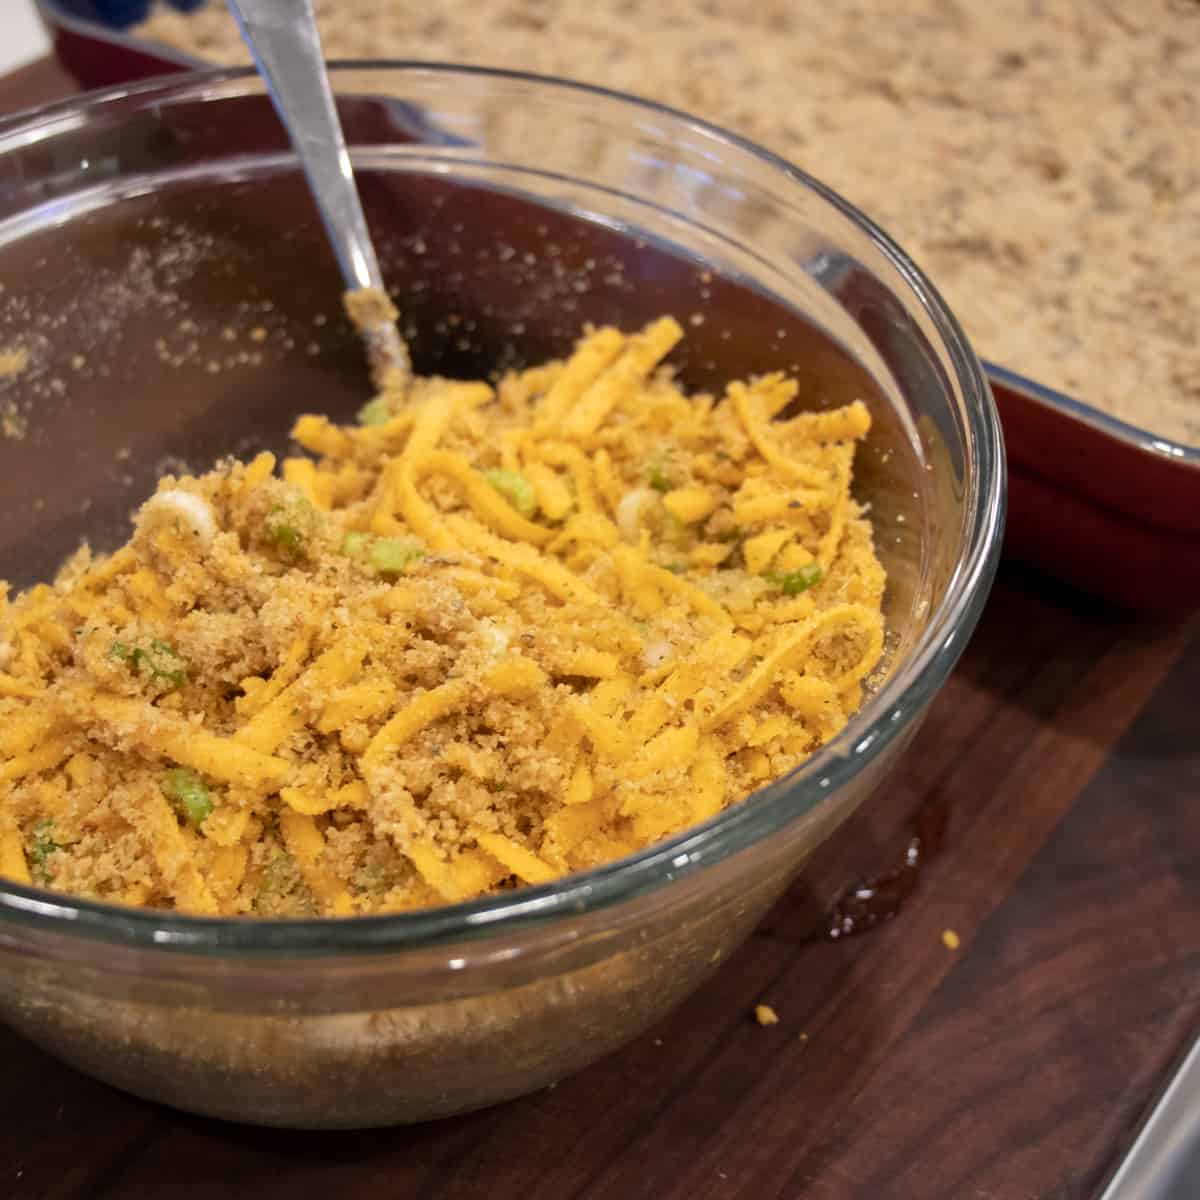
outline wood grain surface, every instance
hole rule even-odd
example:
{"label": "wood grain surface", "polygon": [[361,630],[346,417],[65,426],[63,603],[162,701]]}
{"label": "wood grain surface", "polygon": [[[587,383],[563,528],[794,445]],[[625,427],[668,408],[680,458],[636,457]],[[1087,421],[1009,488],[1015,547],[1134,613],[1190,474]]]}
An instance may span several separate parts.
{"label": "wood grain surface", "polygon": [[[662,1024],[620,1053],[549,1089],[487,1112],[418,1127],[350,1134],[292,1133],[231,1126],[158,1108],[92,1082],[0,1026],[0,1196],[15,1199],[213,1197],[465,1200],[707,1200],[809,1197],[825,1200],[1083,1200],[1095,1193],[1197,1026],[1200,1004],[1200,621],[1149,624],[1110,610],[1016,567],[1005,567],[974,639],[894,779],[824,850],[804,886],[794,887],[725,969]],[[823,941],[821,897],[901,856],[917,812],[945,817],[940,851],[923,866],[916,891],[895,919],[860,937]],[[47,99],[70,86],[54,66],[41,64],[0,81],[0,112]],[[776,1008],[780,1024],[760,1028],[752,1011],[762,1001]],[[957,950],[942,941],[946,929],[959,935]]]}

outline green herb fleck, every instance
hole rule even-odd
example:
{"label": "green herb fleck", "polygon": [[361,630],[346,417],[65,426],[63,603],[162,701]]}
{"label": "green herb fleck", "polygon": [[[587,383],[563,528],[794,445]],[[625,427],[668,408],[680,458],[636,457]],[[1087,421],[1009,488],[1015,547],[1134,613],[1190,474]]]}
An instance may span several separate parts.
{"label": "green herb fleck", "polygon": [[305,498],[298,496],[289,507],[278,503],[268,510],[266,525],[266,533],[269,540],[289,557],[298,557],[305,549],[305,534],[304,529],[305,519],[311,512],[311,506]]}
{"label": "green herb fleck", "polygon": [[[298,553],[303,543],[303,535],[298,527],[285,521],[276,521],[268,520],[266,527],[269,539],[278,547],[288,553],[294,555]],[[285,512],[283,506],[277,505],[270,510],[268,517]]]}
{"label": "green herb fleck", "polygon": [[169,683],[171,690],[182,686],[186,678],[186,664],[170,645],[155,638],[149,644],[149,648],[132,647],[118,640],[113,642],[108,651],[108,658],[129,663],[139,675],[148,675],[154,680]]}
{"label": "green herb fleck", "polygon": [[165,791],[188,822],[197,826],[201,825],[213,811],[213,802],[207,787],[196,773],[187,768],[178,767],[168,771]]}
{"label": "green herb fleck", "polygon": [[423,549],[419,543],[393,538],[379,538],[372,542],[367,549],[367,556],[371,565],[382,575],[399,575],[409,563],[423,555]]}
{"label": "green herb fleck", "polygon": [[345,535],[342,546],[342,553],[353,558],[362,558],[366,552],[371,539],[369,535],[361,532],[350,532]]}
{"label": "green herb fleck", "polygon": [[132,660],[139,671],[146,670],[153,679],[167,683],[174,689],[183,685],[186,675],[185,667],[183,661],[170,645],[160,640],[151,640],[148,650],[137,649],[132,652]]}
{"label": "green herb fleck", "polygon": [[496,490],[524,517],[531,518],[537,510],[537,501],[533,487],[525,476],[517,472],[498,469],[484,471],[485,480]]}
{"label": "green herb fleck", "polygon": [[62,848],[50,836],[54,821],[48,818],[38,823],[34,830],[34,840],[29,852],[31,874],[38,883],[47,883],[52,878],[48,863],[49,855]]}
{"label": "green herb fleck", "polygon": [[269,898],[274,894],[282,890],[291,869],[291,860],[289,855],[282,851],[276,851],[270,860],[263,869],[255,897],[256,902]]}
{"label": "green herb fleck", "polygon": [[820,582],[823,574],[821,567],[815,563],[811,563],[795,571],[783,573],[769,572],[764,577],[777,584],[785,595],[794,595],[802,593]]}
{"label": "green herb fleck", "polygon": [[367,426],[377,426],[385,424],[392,418],[393,414],[386,395],[379,395],[362,407],[357,414],[357,419],[360,425]]}
{"label": "green herb fleck", "polygon": [[664,564],[664,569],[673,574],[678,575],[682,575],[686,573],[686,568],[684,565],[676,563],[669,564]]}
{"label": "green herb fleck", "polygon": [[673,514],[665,511],[662,530],[664,542],[676,549],[685,549],[691,544],[692,536],[688,526]]}

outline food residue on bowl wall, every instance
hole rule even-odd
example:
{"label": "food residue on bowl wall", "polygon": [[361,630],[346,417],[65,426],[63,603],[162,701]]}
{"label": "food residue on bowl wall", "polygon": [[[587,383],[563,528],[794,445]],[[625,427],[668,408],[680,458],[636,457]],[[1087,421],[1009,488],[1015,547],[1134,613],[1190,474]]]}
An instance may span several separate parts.
{"label": "food residue on bowl wall", "polygon": [[0,378],[7,378],[20,374],[28,364],[28,352],[22,348],[0,351]]}
{"label": "food residue on bowl wall", "polygon": [[[18,440],[24,436],[27,429],[27,421],[15,402],[4,398],[0,394],[0,436],[14,440]],[[25,370],[28,364],[28,351],[22,348],[0,351],[0,380],[12,379]]]}

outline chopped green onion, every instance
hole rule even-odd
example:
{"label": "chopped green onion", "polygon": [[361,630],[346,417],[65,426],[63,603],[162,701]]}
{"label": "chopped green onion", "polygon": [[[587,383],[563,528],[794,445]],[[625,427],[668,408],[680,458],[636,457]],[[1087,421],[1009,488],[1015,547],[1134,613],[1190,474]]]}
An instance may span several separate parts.
{"label": "chopped green onion", "polygon": [[379,538],[362,532],[352,531],[345,535],[342,545],[342,552],[348,556],[366,564],[382,575],[399,575],[408,564],[423,555],[424,547],[417,541],[395,538]]}
{"label": "chopped green onion", "polygon": [[[293,523],[296,517],[302,516],[312,506],[302,497],[298,497],[291,507],[291,513],[281,504],[275,505],[269,510],[266,531],[269,538],[275,545],[289,556],[297,557],[304,548],[305,535],[300,525]],[[279,520],[269,519],[281,514],[284,518]]]}
{"label": "chopped green onion", "polygon": [[130,647],[124,643],[118,640],[114,640],[109,649],[108,653],[108,657],[124,661],[129,659],[131,652]]}
{"label": "chopped green onion", "polygon": [[362,407],[358,412],[357,419],[360,425],[367,426],[376,426],[385,424],[394,416],[386,395],[379,395]]}
{"label": "chopped green onion", "polygon": [[800,594],[820,582],[823,574],[821,567],[815,563],[811,563],[795,571],[783,573],[768,572],[764,577],[779,585],[784,594],[789,595]]}
{"label": "chopped green onion", "polygon": [[214,805],[208,789],[199,776],[187,768],[179,767],[169,771],[167,776],[166,791],[183,815],[191,824],[199,826],[211,815]]}
{"label": "chopped green onion", "polygon": [[292,551],[298,550],[302,540],[301,532],[293,526],[285,525],[280,525],[273,528],[272,533],[277,544],[286,549]]}
{"label": "chopped green onion", "polygon": [[678,575],[682,575],[686,572],[686,568],[684,565],[676,563],[669,564],[665,564],[664,569],[673,574]]}
{"label": "chopped green onion", "polygon": [[531,518],[537,510],[537,501],[533,487],[523,474],[499,469],[484,471],[485,478],[492,487],[503,495],[508,502],[524,517]]}
{"label": "chopped green onion", "polygon": [[664,471],[661,466],[656,464],[650,467],[648,473],[648,481],[651,488],[657,491],[664,493],[672,490],[673,484]]}
{"label": "chopped green onion", "polygon": [[267,526],[270,536],[277,546],[291,554],[297,553],[301,547],[303,539],[300,530],[294,526],[286,524],[277,524]]}
{"label": "chopped green onion", "polygon": [[394,538],[379,538],[370,544],[367,553],[370,564],[381,574],[400,574],[410,561],[422,557],[423,549],[418,543]]}

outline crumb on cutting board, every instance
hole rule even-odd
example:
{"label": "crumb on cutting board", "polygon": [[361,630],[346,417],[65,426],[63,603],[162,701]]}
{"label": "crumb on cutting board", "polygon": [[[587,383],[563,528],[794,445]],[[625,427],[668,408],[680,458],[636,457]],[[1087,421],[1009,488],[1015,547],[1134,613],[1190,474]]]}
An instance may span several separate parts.
{"label": "crumb on cutting board", "polygon": [[777,1013],[774,1008],[769,1005],[761,1003],[755,1006],[754,1015],[758,1025],[764,1027],[771,1026],[779,1024],[779,1018]]}

